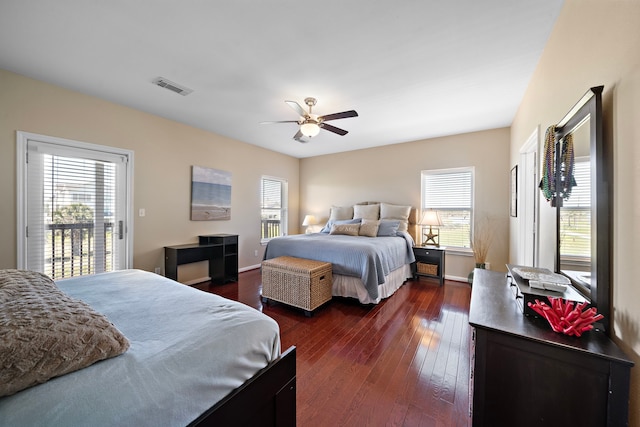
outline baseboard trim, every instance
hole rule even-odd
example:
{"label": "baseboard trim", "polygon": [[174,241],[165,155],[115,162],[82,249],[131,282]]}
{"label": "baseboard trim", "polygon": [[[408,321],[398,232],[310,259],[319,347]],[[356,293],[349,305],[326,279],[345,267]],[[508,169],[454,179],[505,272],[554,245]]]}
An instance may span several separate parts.
{"label": "baseboard trim", "polygon": [[[207,276],[208,277],[203,277],[194,279],[184,282],[183,283],[190,286],[204,282],[210,281],[212,279],[211,278]],[[241,268],[239,268],[238,272],[240,273],[260,268],[262,264],[258,264],[254,265]]]}
{"label": "baseboard trim", "polygon": [[200,278],[194,279],[184,282],[183,283],[183,284],[191,286],[192,285],[198,284],[204,282],[209,281],[212,279],[209,277],[204,277]]}
{"label": "baseboard trim", "polygon": [[461,277],[449,275],[445,275],[445,279],[454,281],[468,283],[468,278],[466,277]]}
{"label": "baseboard trim", "polygon": [[255,264],[257,265],[253,265],[245,267],[239,269],[239,273],[248,271],[260,268],[261,266],[261,264]]}

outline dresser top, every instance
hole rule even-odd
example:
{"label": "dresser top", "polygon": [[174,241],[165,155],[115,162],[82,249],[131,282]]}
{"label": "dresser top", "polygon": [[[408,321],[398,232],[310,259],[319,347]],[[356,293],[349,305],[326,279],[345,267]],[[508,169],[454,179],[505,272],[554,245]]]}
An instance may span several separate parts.
{"label": "dresser top", "polygon": [[505,273],[475,268],[469,316],[469,322],[471,326],[494,331],[575,351],[592,354],[594,356],[614,360],[621,363],[633,365],[633,363],[618,346],[600,331],[592,330],[585,333],[580,337],[567,336],[553,331],[545,319],[524,315],[516,303],[514,294],[510,288]]}

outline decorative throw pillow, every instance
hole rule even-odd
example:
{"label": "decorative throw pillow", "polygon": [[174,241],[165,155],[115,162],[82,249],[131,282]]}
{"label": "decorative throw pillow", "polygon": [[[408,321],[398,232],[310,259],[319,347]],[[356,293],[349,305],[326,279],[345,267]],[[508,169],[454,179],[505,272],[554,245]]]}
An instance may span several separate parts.
{"label": "decorative throw pillow", "polygon": [[380,220],[377,236],[380,237],[392,236],[396,236],[397,234],[400,221],[398,220]]}
{"label": "decorative throw pillow", "polygon": [[411,211],[411,206],[396,205],[385,203],[381,203],[380,208],[380,219],[390,219],[399,220],[399,226],[398,231],[407,231],[408,229],[409,218]]}
{"label": "decorative throw pillow", "polygon": [[15,270],[0,270],[0,396],[11,395],[23,389],[45,382],[50,379],[88,366],[98,361],[119,355],[129,349],[129,342],[104,315],[98,313],[85,303],[70,297],[61,291],[50,278],[38,272]]}
{"label": "decorative throw pillow", "polygon": [[344,207],[336,206],[332,206],[330,210],[330,215],[329,220],[347,220],[353,218],[353,207],[351,206]]}
{"label": "decorative throw pillow", "polygon": [[379,224],[379,220],[373,220],[363,219],[359,231],[359,235],[363,236],[372,237],[376,237],[378,232]]}
{"label": "decorative throw pillow", "polygon": [[325,233],[330,233],[332,225],[337,224],[335,225],[348,224],[361,224],[361,219],[336,220],[334,220],[330,219],[320,232]]}
{"label": "decorative throw pillow", "polygon": [[368,205],[353,205],[354,212],[353,219],[357,218],[375,220],[379,219],[380,208],[380,204],[372,204]]}
{"label": "decorative throw pillow", "polygon": [[334,224],[331,228],[330,234],[335,235],[346,235],[357,236],[359,232],[360,224]]}

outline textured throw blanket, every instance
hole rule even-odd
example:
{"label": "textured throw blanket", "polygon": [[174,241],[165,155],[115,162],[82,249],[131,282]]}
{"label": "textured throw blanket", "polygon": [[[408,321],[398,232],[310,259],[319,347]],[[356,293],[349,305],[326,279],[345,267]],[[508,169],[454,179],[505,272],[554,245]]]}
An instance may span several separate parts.
{"label": "textured throw blanket", "polygon": [[54,377],[66,374],[86,367],[98,361],[119,355],[129,349],[129,342],[105,316],[95,311],[84,302],[70,297],[61,291],[51,279],[44,275],[36,272],[15,270],[0,270],[0,396],[10,395],[21,390],[46,381]]}

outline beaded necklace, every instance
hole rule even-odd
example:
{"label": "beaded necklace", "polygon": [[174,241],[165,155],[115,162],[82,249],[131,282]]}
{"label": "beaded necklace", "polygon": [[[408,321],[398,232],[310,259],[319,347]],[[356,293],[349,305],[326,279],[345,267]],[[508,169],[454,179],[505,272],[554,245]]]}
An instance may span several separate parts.
{"label": "beaded necklace", "polygon": [[575,161],[574,156],[573,134],[569,134],[565,136],[562,146],[560,170],[560,195],[565,201],[570,197],[572,189],[576,184],[576,182],[573,174]]}
{"label": "beaded necklace", "polygon": [[573,136],[569,134],[565,136],[560,158],[560,169],[559,173],[560,183],[556,182],[555,158],[556,134],[556,126],[553,125],[548,127],[545,133],[544,156],[544,165],[543,176],[539,186],[546,200],[555,205],[557,187],[559,187],[559,195],[565,200],[569,198],[573,187],[576,183],[573,173],[574,169],[574,159]]}
{"label": "beaded necklace", "polygon": [[553,125],[548,127],[545,133],[544,156],[544,167],[542,179],[540,184],[540,188],[546,200],[549,201],[553,200],[555,196],[555,173],[554,169],[555,137],[555,125]]}

